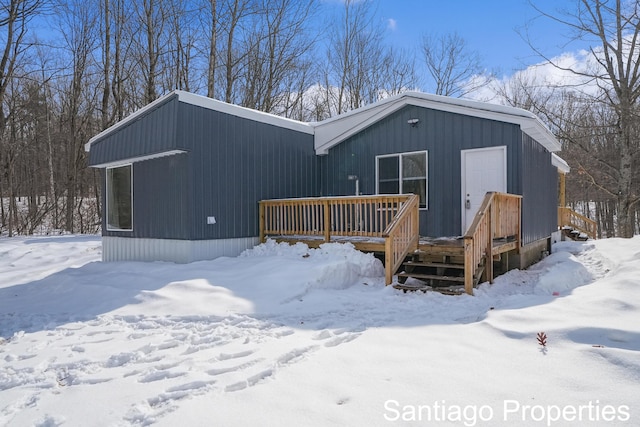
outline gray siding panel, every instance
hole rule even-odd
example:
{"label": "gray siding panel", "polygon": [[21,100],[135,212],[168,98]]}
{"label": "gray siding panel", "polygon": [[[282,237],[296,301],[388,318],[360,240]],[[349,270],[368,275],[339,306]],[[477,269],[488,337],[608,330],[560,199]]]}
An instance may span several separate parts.
{"label": "gray siding panel", "polygon": [[[105,223],[105,215],[103,215],[103,236],[179,239],[189,239],[188,231],[189,213],[190,208],[188,196],[188,154],[180,154],[133,163],[133,197],[134,201],[133,210],[133,228],[132,232],[114,231],[107,231]],[[105,199],[103,189],[103,201]]]}
{"label": "gray siding panel", "polygon": [[155,108],[142,115],[132,122],[125,125],[99,140],[92,142],[89,158],[89,166],[102,164],[145,155],[154,154],[181,147],[176,142],[176,123],[178,103],[178,97],[174,96],[169,98]]}
{"label": "gray siding panel", "polygon": [[551,153],[527,135],[523,135],[523,158],[521,172],[523,184],[522,217],[522,237],[524,245],[541,239],[548,238],[557,228],[557,196],[558,174],[556,167],[551,164]]}
{"label": "gray siding panel", "polygon": [[[258,201],[263,199],[292,197],[315,196],[319,194],[319,186],[316,157],[313,145],[313,136],[292,130],[234,116],[183,103],[180,107],[177,139],[190,150],[190,196],[192,211],[190,216],[189,237],[194,240],[258,236],[259,230]],[[216,224],[207,224],[207,216],[215,216]]]}
{"label": "gray siding panel", "polygon": [[[461,227],[461,171],[460,164],[461,150],[494,146],[507,146],[507,187],[509,192],[521,194],[522,183],[519,169],[522,133],[517,125],[412,106],[407,106],[365,129],[342,143],[330,149],[328,154],[319,158],[322,175],[322,196],[354,194],[355,184],[347,179],[347,175],[358,175],[360,179],[360,189],[363,194],[375,194],[375,155],[427,150],[429,154],[428,179],[428,210],[420,211],[420,234],[426,236],[457,236],[463,234]],[[417,126],[412,127],[406,121],[414,117],[420,120]]]}

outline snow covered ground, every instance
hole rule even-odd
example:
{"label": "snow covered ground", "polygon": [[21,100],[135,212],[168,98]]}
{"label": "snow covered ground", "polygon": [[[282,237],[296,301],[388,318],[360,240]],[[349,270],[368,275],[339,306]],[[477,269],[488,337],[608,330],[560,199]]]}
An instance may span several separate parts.
{"label": "snow covered ground", "polygon": [[[493,286],[482,285],[473,297],[402,293],[383,285],[383,266],[372,257],[335,243],[314,251],[302,245],[289,247],[269,242],[239,256],[183,265],[168,263],[100,262],[101,240],[94,236],[0,238],[0,426],[143,426],[346,426],[439,425],[468,426],[521,425],[543,426],[592,425],[640,426],[640,237],[557,244],[552,255],[527,271],[513,271],[498,278]],[[545,348],[538,343],[538,333],[547,335]]]}

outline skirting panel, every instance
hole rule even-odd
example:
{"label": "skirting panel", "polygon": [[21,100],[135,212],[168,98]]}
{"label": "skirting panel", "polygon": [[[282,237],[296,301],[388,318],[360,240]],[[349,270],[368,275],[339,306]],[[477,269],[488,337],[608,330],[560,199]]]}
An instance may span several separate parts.
{"label": "skirting panel", "polygon": [[230,239],[202,240],[196,241],[165,239],[133,238],[128,238],[108,236],[102,236],[102,261],[166,261],[180,263],[185,263],[202,260],[213,259],[224,256],[235,257],[245,250],[253,247],[259,243],[259,237],[253,237]]}

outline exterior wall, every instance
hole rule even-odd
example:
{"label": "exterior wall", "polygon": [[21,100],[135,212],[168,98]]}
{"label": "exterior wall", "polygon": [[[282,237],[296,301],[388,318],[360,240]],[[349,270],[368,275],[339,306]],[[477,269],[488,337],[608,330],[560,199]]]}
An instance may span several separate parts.
{"label": "exterior wall", "polygon": [[[347,175],[357,175],[360,179],[360,191],[364,194],[375,194],[375,179],[376,155],[428,150],[428,209],[420,211],[420,235],[437,237],[461,235],[461,150],[497,146],[507,146],[507,191],[516,194],[521,194],[522,177],[519,172],[522,144],[522,132],[517,125],[413,106],[406,106],[329,150],[329,154],[320,158],[323,196],[352,195],[355,190],[355,183],[347,179]],[[414,128],[406,121],[416,117],[420,121]]]}
{"label": "exterior wall", "polygon": [[181,141],[175,139],[177,123],[178,100],[177,96],[172,96],[136,120],[117,129],[106,137],[93,143],[90,150],[89,159],[89,166],[107,163],[123,159],[158,153],[177,148],[176,143]]}
{"label": "exterior wall", "polygon": [[112,261],[163,261],[183,263],[216,258],[222,256],[237,257],[241,252],[258,244],[258,238],[250,238],[203,240],[194,241],[186,240],[139,238],[128,238],[124,237],[102,236],[102,260],[107,262]]}
{"label": "exterior wall", "polygon": [[[187,239],[189,235],[189,213],[191,209],[188,194],[188,154],[181,154],[133,163],[133,231],[108,231],[106,225],[106,214],[102,219],[102,232],[104,236],[180,239]],[[103,184],[102,195],[102,200],[106,200],[105,194],[106,188]],[[105,183],[105,171],[102,169],[102,182]]]}
{"label": "exterior wall", "polygon": [[[189,152],[189,221],[188,238],[193,240],[204,239],[224,239],[255,236],[259,236],[259,212],[258,201],[262,199],[313,196],[319,195],[317,159],[313,145],[313,135],[218,112],[181,102],[178,116],[179,124],[177,145],[185,147]],[[216,224],[206,224],[209,216],[215,217]]]}
{"label": "exterior wall", "polygon": [[522,240],[524,245],[549,237],[557,228],[557,212],[558,202],[557,195],[558,177],[557,168],[551,163],[551,153],[527,135],[523,135],[523,141],[522,164],[520,169],[522,177]]}

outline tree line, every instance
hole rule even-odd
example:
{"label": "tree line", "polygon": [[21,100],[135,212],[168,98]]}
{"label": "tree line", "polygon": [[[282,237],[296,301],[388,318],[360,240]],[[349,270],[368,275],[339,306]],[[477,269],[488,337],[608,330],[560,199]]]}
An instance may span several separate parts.
{"label": "tree line", "polygon": [[[389,45],[385,36],[386,24],[377,14],[373,0],[345,0],[336,8],[318,0],[0,0],[0,229],[7,234],[36,232],[40,229],[74,232],[96,232],[101,212],[99,172],[86,167],[85,143],[94,135],[175,88],[202,94],[219,100],[304,121],[318,121],[407,90],[419,89],[447,96],[469,96],[492,81],[492,74],[485,71],[480,57],[456,34],[428,34],[404,51]],[[539,113],[564,143],[566,159],[579,171],[569,175],[569,201],[590,217],[604,211],[602,229],[609,235],[627,235],[637,230],[637,173],[638,113],[637,49],[628,32],[638,32],[637,4],[617,1],[576,0],[576,12],[566,18],[566,25],[588,24],[591,15],[593,26],[578,29],[582,35],[601,36],[599,47],[622,42],[603,56],[631,69],[621,75],[620,64],[598,63],[592,76],[601,90],[591,98],[568,88],[538,89],[522,80],[516,89],[512,82],[494,87],[501,101]],[[616,37],[616,16],[622,16],[622,37]],[[611,12],[601,22],[597,21],[598,13]],[[601,203],[595,211],[591,202]],[[548,14],[549,19],[565,19]],[[590,163],[602,157],[595,167]]]}

